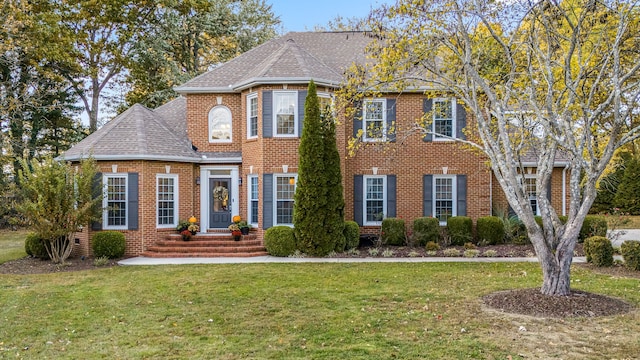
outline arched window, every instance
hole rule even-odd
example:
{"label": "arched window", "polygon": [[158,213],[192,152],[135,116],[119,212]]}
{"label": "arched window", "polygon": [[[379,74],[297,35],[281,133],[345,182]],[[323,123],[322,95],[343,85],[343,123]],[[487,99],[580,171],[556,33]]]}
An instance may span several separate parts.
{"label": "arched window", "polygon": [[230,110],[225,106],[215,106],[209,113],[209,142],[232,142],[232,115]]}

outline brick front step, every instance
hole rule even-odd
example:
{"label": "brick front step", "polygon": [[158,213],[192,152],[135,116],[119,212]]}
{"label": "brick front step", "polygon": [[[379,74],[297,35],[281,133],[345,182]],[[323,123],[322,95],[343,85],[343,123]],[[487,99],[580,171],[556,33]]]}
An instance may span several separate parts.
{"label": "brick front step", "polygon": [[243,236],[240,241],[235,241],[228,231],[219,233],[200,233],[191,237],[190,241],[184,241],[179,234],[167,234],[164,239],[157,241],[154,246],[149,246],[147,250],[140,255],[153,258],[186,257],[244,257],[263,256],[268,255],[261,241],[256,239],[256,235],[251,234]]}
{"label": "brick front step", "polygon": [[215,257],[251,257],[266,256],[269,254],[266,252],[258,252],[252,253],[248,252],[238,253],[220,253],[216,254],[200,253],[152,253],[147,251],[142,253],[141,256],[145,257],[156,258],[192,258]]}

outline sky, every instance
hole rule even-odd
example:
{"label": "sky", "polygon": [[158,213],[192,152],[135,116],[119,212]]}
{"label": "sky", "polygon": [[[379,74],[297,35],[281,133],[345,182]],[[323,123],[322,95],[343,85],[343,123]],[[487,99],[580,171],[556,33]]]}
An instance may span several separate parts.
{"label": "sky", "polygon": [[372,7],[376,8],[381,4],[388,4],[393,2],[390,0],[266,0],[267,3],[272,5],[272,10],[276,16],[279,16],[285,33],[291,31],[312,31],[316,25],[326,26],[329,21],[335,19],[338,15],[344,18],[359,17],[366,17]]}

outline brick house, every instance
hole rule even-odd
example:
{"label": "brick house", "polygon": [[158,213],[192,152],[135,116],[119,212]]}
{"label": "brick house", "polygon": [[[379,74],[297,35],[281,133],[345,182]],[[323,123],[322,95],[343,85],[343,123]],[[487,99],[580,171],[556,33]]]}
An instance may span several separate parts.
{"label": "brick house", "polygon": [[[345,70],[353,63],[365,61],[365,47],[370,40],[365,34],[357,32],[293,32],[265,43],[176,88],[182,96],[154,110],[136,104],[66,152],[63,158],[73,162],[91,154],[98,162],[105,191],[103,220],[78,234],[76,254],[90,255],[90,239],[93,232],[108,229],[123,231],[127,240],[127,256],[145,254],[163,239],[174,234],[179,219],[197,216],[201,229],[200,237],[226,230],[233,215],[239,215],[253,225],[255,239],[260,243],[265,230],[276,225],[291,225],[298,159],[297,151],[304,119],[304,104],[309,80],[314,79],[321,101],[331,102],[332,94],[341,84]],[[347,156],[348,141],[354,134],[371,127],[385,129],[392,123],[410,123],[435,107],[441,110],[432,123],[438,132],[464,138],[463,129],[473,121],[453,98],[430,99],[418,91],[365,99],[354,119],[338,113],[337,143],[342,156],[342,169],[345,198],[345,219],[359,222],[363,233],[377,233],[382,217],[400,217],[408,221],[421,216],[436,216],[444,223],[447,216],[464,215],[474,218],[490,215],[494,204],[506,205],[505,197],[482,156],[464,149],[458,142],[431,136],[412,136],[398,144],[384,132],[363,132],[364,143],[378,146],[365,146],[353,156]],[[566,173],[560,163],[552,176],[552,201],[556,209],[566,209]],[[531,162],[523,178],[530,192],[535,195],[535,182],[526,180],[535,176],[535,162]]]}

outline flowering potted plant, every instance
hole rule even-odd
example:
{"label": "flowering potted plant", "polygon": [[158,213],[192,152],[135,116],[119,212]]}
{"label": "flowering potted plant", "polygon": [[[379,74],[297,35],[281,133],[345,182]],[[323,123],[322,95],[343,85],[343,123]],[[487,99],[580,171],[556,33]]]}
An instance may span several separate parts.
{"label": "flowering potted plant", "polygon": [[197,218],[193,216],[191,216],[188,221],[189,223],[187,230],[191,232],[192,235],[195,235],[199,230],[199,226],[195,223],[197,222]]}
{"label": "flowering potted plant", "polygon": [[184,229],[186,230],[181,231],[180,234],[182,238],[183,241],[189,241],[191,239],[192,233],[188,230]]}
{"label": "flowering potted plant", "polygon": [[235,241],[239,241],[242,234],[239,227],[237,223],[233,223],[227,227],[230,230],[233,237]]}

